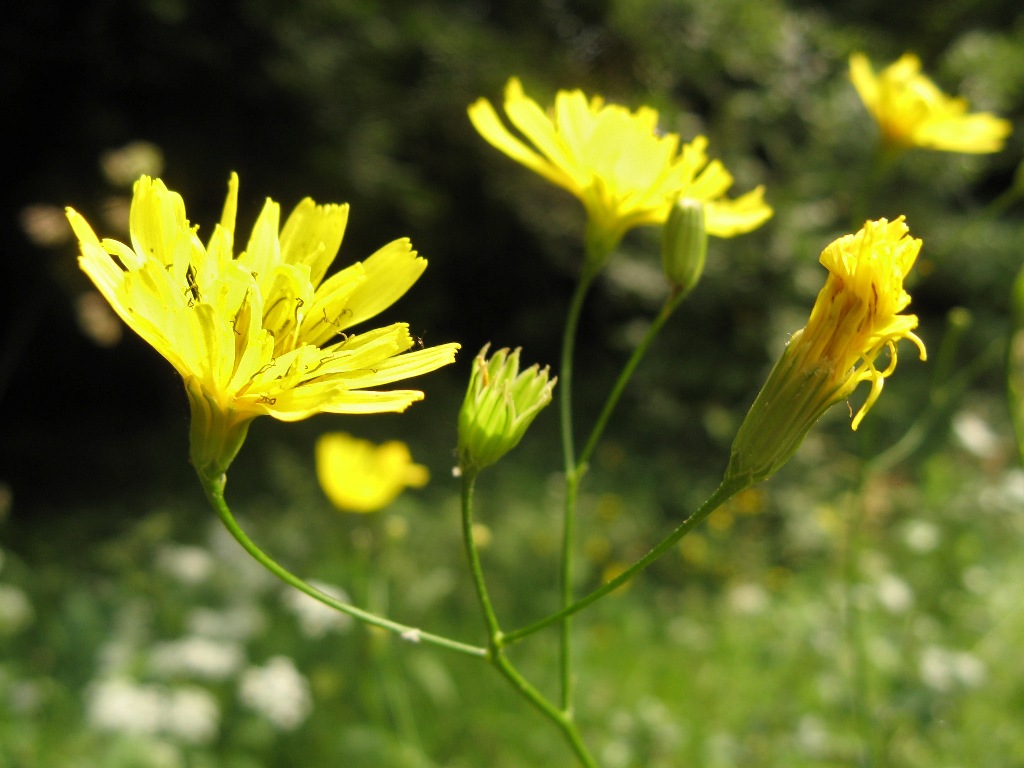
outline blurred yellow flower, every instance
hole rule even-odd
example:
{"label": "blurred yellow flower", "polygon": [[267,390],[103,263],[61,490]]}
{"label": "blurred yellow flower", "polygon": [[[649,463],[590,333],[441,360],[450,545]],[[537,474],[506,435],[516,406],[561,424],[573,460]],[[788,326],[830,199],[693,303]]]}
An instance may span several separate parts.
{"label": "blurred yellow flower", "polygon": [[[821,253],[820,261],[830,273],[818,296],[806,326],[794,334],[747,415],[735,439],[727,476],[759,481],[774,473],[796,451],[809,429],[828,408],[850,396],[861,381],[872,385],[865,401],[851,422],[854,430],[881,394],[884,382],[897,365],[896,341],[909,338],[918,348],[922,361],[927,357],[923,342],[912,331],[918,326],[917,316],[899,314],[911,301],[902,284],[918,255],[922,241],[910,237],[903,216],[892,222],[886,220],[868,221],[858,233],[838,238]],[[887,365],[880,371],[874,363],[883,349],[888,351]]]}
{"label": "blurred yellow flower", "polygon": [[999,151],[1011,130],[1010,122],[988,113],[967,113],[968,105],[964,99],[950,97],[941,92],[930,79],[920,73],[921,63],[917,56],[907,53],[876,75],[867,57],[859,52],[849,57],[850,77],[863,102],[878,123],[884,143],[896,147],[915,147],[965,153],[989,153]]}
{"label": "blurred yellow flower", "polygon": [[525,94],[519,80],[512,77],[506,86],[504,108],[510,122],[530,144],[523,141],[507,129],[490,102],[481,98],[468,108],[470,119],[480,134],[497,149],[580,199],[588,214],[588,250],[606,258],[626,232],[635,226],[664,223],[676,198],[683,195],[703,202],[707,211],[707,234],[729,237],[753,230],[765,222],[773,211],[763,200],[763,186],[731,201],[724,198],[733,178],[718,160],[709,162],[705,152],[708,140],[701,135],[681,147],[678,135],[658,131],[658,113],[645,105],[634,112],[596,96],[589,99],[579,90],[557,92],[554,109],[547,113]]}
{"label": "blurred yellow flower", "polygon": [[251,420],[265,414],[284,421],[297,421],[321,412],[362,413],[400,411],[424,396],[417,390],[376,391],[372,388],[432,371],[453,361],[458,344],[448,344],[401,354],[415,345],[406,324],[398,323],[357,334],[346,334],[347,329],[381,312],[404,294],[425,269],[426,261],[416,255],[407,239],[395,240],[367,258],[324,279],[341,243],[348,215],[348,205],[316,205],[308,198],[300,202],[281,228],[279,204],[267,199],[243,251],[234,255],[238,177],[232,173],[222,217],[205,246],[186,217],[183,199],[157,179],[144,176],[135,184],[130,214],[130,246],[108,238],[100,241],[84,218],[69,207],[66,212],[81,245],[80,265],[123,321],[162,354],[183,377],[192,409],[191,456],[195,468],[207,478],[222,475],[240,448]]}
{"label": "blurred yellow flower", "polygon": [[408,446],[400,441],[391,441],[378,445],[341,432],[323,434],[317,441],[315,450],[317,475],[324,493],[334,506],[343,511],[359,513],[369,513],[377,511],[388,505],[407,487],[421,488],[429,481],[429,472],[425,467],[413,462]]}

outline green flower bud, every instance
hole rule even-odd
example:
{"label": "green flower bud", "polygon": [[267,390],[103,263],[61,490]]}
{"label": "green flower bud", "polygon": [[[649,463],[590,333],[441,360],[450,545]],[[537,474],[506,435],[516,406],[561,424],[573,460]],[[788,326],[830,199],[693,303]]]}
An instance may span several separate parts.
{"label": "green flower bud", "polygon": [[462,472],[475,473],[494,463],[516,446],[535,417],[550,402],[557,377],[549,379],[549,368],[540,369],[536,364],[523,371],[519,371],[519,347],[511,352],[506,348],[499,350],[488,361],[486,354],[490,345],[486,344],[474,360],[469,386],[459,415],[458,438],[458,456]]}
{"label": "green flower bud", "polygon": [[695,287],[704,270],[707,248],[706,217],[703,204],[695,198],[681,197],[676,200],[663,227],[662,244],[662,259],[664,273],[670,284],[680,293],[687,293]]}

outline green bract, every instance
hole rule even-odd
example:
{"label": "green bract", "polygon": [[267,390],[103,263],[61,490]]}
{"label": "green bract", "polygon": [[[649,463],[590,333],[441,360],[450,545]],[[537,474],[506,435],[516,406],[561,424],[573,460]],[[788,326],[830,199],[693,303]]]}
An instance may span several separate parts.
{"label": "green bract", "polygon": [[550,403],[557,377],[549,379],[549,368],[540,369],[536,364],[523,371],[519,371],[519,347],[510,352],[507,348],[500,349],[488,360],[486,355],[490,345],[486,344],[474,360],[469,386],[459,415],[458,442],[459,465],[463,472],[475,473],[494,463],[516,446],[537,414]]}

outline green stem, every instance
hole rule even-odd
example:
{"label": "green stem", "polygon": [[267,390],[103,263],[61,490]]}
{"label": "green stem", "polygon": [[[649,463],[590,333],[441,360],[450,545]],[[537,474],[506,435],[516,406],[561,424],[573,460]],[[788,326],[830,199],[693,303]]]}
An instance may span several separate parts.
{"label": "green stem", "polygon": [[487,657],[487,649],[466,644],[407,625],[400,624],[343,602],[315,588],[277,563],[255,544],[240,527],[233,516],[224,498],[225,475],[211,477],[199,472],[198,476],[208,499],[229,532],[251,556],[279,579],[324,604],[363,622],[392,632],[412,642],[428,644],[476,657]]}
{"label": "green stem", "polygon": [[489,658],[493,659],[494,649],[500,642],[502,632],[486,585],[478,550],[473,533],[473,502],[475,489],[476,473],[464,471],[461,484],[462,518],[463,543],[468,558],[471,575],[483,616],[488,639],[489,651]]}
{"label": "green stem", "polygon": [[[564,609],[573,602],[573,572],[577,501],[581,473],[575,458],[572,411],[572,387],[575,341],[585,298],[596,274],[594,270],[585,268],[577,284],[571,302],[564,329],[559,377],[560,417],[564,467],[566,479],[566,493],[564,506],[560,582],[561,605]],[[571,625],[567,614],[561,626],[559,668],[560,672],[562,709],[568,712],[572,711],[572,664]]]}
{"label": "green stem", "polygon": [[562,732],[580,763],[587,768],[599,768],[598,764],[587,748],[570,714],[558,709],[520,674],[507,658],[503,650],[499,648],[492,659],[494,665],[513,687],[549,719],[553,721]]}
{"label": "green stem", "polygon": [[750,486],[750,481],[742,476],[724,480],[721,484],[701,506],[698,510],[688,517],[647,554],[635,562],[618,576],[577,601],[557,612],[527,626],[504,634],[501,639],[501,645],[506,646],[516,642],[534,633],[579,611],[623,585],[662,556],[686,534],[734,495]]}
{"label": "green stem", "polygon": [[488,659],[497,670],[516,690],[559,728],[582,765],[588,768],[599,768],[597,763],[584,744],[570,712],[558,709],[550,701],[525,679],[506,656],[502,647],[503,635],[487,587],[478,550],[473,535],[473,507],[476,473],[467,472],[462,475],[462,533],[471,573],[481,609],[488,638]]}
{"label": "green stem", "polygon": [[675,290],[667,298],[639,345],[635,349],[619,376],[608,397],[576,464],[577,471],[582,473],[587,465],[620,398],[636,369],[658,334],[685,297],[684,293]]}

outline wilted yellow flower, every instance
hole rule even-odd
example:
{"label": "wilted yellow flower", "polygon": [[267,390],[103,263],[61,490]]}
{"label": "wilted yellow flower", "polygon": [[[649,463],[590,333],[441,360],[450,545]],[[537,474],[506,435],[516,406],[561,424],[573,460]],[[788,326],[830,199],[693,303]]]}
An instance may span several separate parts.
{"label": "wilted yellow flower", "polygon": [[[794,334],[752,406],[734,440],[727,478],[745,477],[754,482],[766,478],[784,464],[797,449],[810,428],[829,407],[849,397],[861,381],[872,385],[865,401],[851,422],[854,430],[882,392],[884,380],[895,370],[897,361],[896,342],[906,337],[918,347],[922,361],[927,356],[923,342],[912,332],[918,326],[917,316],[899,314],[911,301],[902,284],[919,253],[922,241],[909,237],[903,216],[892,222],[886,220],[868,221],[858,233],[838,238],[821,253],[820,261],[830,273],[815,303],[806,326]],[[875,362],[883,350],[889,351],[887,365],[880,371]]]}
{"label": "wilted yellow flower", "polygon": [[854,53],[849,62],[851,79],[862,100],[879,125],[883,140],[888,146],[921,148],[968,153],[989,153],[999,151],[1011,130],[1010,122],[988,113],[967,113],[968,105],[964,99],[950,97],[941,92],[931,80],[920,73],[921,63],[917,56],[907,53],[876,75],[867,57],[860,53]]}
{"label": "wilted yellow flower", "polygon": [[733,178],[719,161],[708,161],[705,151],[708,140],[701,135],[680,148],[679,136],[658,131],[658,113],[645,105],[634,112],[596,96],[589,99],[579,90],[557,92],[554,109],[547,113],[525,94],[519,80],[512,77],[506,86],[504,108],[509,120],[529,144],[508,130],[489,101],[481,98],[469,107],[469,117],[480,134],[499,150],[582,200],[588,215],[588,248],[599,259],[609,255],[626,231],[639,225],[663,224],[675,199],[681,195],[703,201],[707,212],[707,233],[725,238],[753,230],[772,216],[772,210],[763,200],[763,186],[731,201],[724,198]]}
{"label": "wilted yellow flower", "polygon": [[400,441],[391,441],[378,445],[341,432],[323,434],[317,441],[315,450],[317,476],[327,498],[340,510],[359,513],[375,512],[387,506],[407,487],[421,488],[429,481],[429,473],[426,467],[413,462],[408,446]]}
{"label": "wilted yellow flower", "polygon": [[186,217],[183,199],[159,180],[143,176],[135,185],[130,215],[131,246],[108,238],[100,241],[83,217],[69,207],[67,214],[81,245],[80,265],[120,317],[174,366],[184,379],[192,410],[191,457],[195,468],[207,478],[222,475],[240,448],[251,420],[262,415],[293,422],[321,412],[364,413],[400,411],[424,396],[417,390],[376,391],[372,388],[428,372],[452,362],[458,344],[448,344],[401,354],[415,345],[406,324],[398,323],[356,334],[345,332],[391,305],[416,281],[427,265],[404,238],[390,243],[369,257],[324,279],[340,245],[348,216],[348,205],[315,205],[311,199],[303,199],[281,227],[279,205],[268,198],[243,251],[234,255],[238,178],[232,173],[222,217],[205,246]]}

